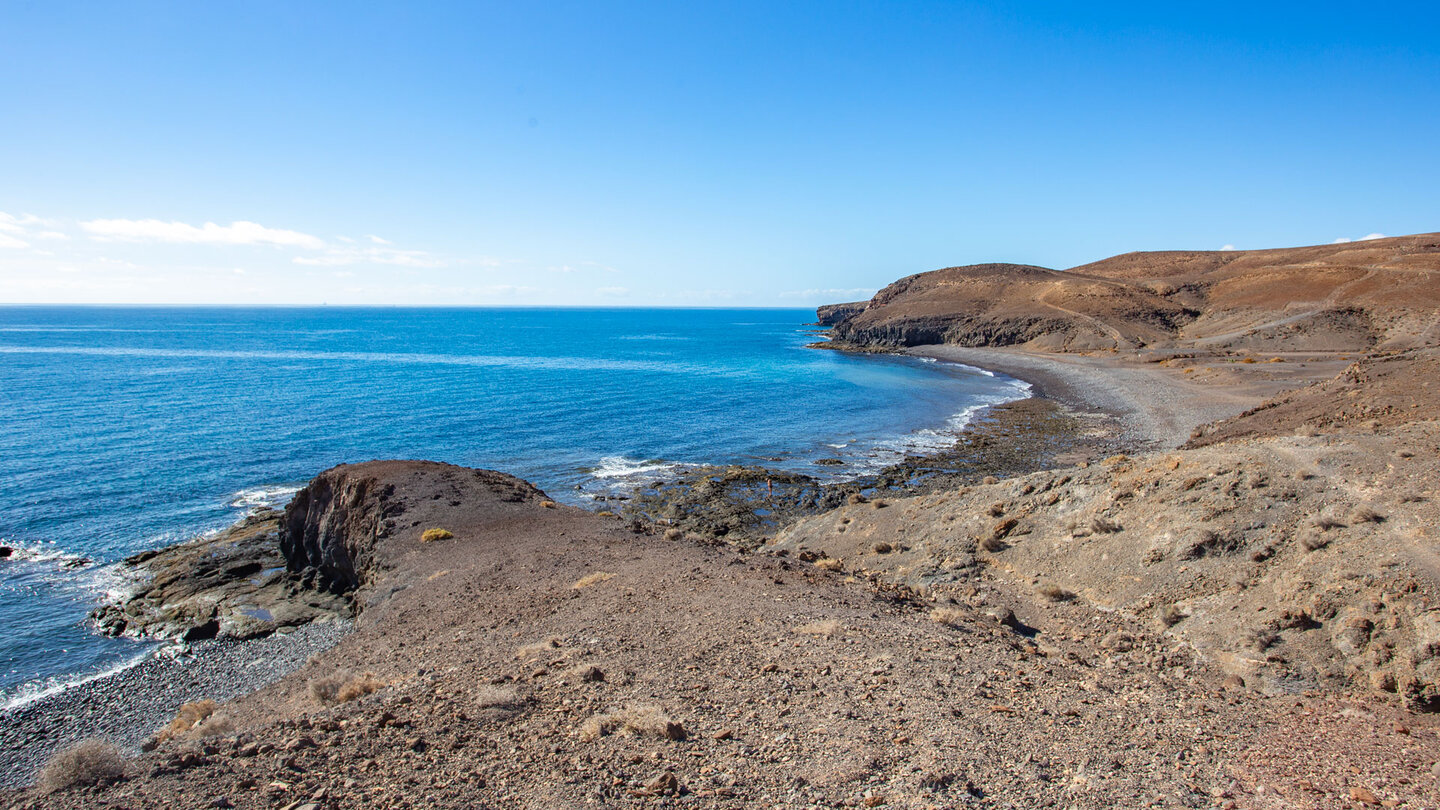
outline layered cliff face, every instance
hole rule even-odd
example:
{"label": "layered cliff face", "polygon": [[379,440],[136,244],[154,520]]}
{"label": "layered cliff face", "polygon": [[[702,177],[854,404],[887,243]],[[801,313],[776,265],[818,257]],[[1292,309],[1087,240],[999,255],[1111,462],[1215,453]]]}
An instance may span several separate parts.
{"label": "layered cliff face", "polygon": [[867,301],[827,305],[823,305],[817,308],[817,321],[820,326],[833,326],[842,321],[860,314],[869,305]]}
{"label": "layered cliff face", "polygon": [[946,343],[967,346],[1018,346],[1041,351],[1103,351],[1151,347],[1227,351],[1361,351],[1434,345],[1440,334],[1432,325],[1440,294],[1440,234],[1423,234],[1355,243],[1257,251],[1176,251],[1128,253],[1061,272],[1027,265],[991,264],[949,268],[907,277],[883,289],[867,305],[847,304],[821,308],[820,323],[833,326],[835,340],[878,348]]}
{"label": "layered cliff face", "polygon": [[358,588],[373,565],[376,544],[386,514],[401,511],[397,504],[389,502],[394,492],[394,485],[378,486],[374,478],[347,467],[338,467],[321,473],[296,495],[286,508],[279,536],[280,547],[289,570],[306,578],[308,585],[335,593],[341,593]]}

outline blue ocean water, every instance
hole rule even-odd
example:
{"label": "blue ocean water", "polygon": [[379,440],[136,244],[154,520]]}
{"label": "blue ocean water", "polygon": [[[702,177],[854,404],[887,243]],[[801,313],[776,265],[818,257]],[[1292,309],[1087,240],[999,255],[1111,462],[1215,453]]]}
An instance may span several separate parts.
{"label": "blue ocean water", "polygon": [[[381,458],[423,458],[503,470],[529,479],[560,500],[579,503],[684,463],[757,463],[834,477],[876,469],[906,453],[942,446],[976,407],[1023,396],[1024,384],[966,367],[891,356],[854,356],[804,347],[815,339],[811,310],[112,308],[0,307],[0,544],[18,549],[0,570],[0,707],[80,676],[123,665],[145,650],[134,642],[93,636],[84,615],[106,592],[124,587],[112,565],[129,554],[223,528],[258,504],[280,505],[314,473],[338,463]],[[841,458],[844,467],[815,466],[819,458]]]}

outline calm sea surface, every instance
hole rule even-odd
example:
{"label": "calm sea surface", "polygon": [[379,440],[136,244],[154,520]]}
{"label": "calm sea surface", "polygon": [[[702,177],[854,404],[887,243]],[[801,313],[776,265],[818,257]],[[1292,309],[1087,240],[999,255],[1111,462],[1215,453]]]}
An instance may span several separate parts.
{"label": "calm sea surface", "polygon": [[[833,477],[873,470],[903,454],[943,445],[976,407],[1023,396],[1024,385],[964,367],[889,356],[851,356],[805,348],[814,339],[811,310],[703,310],[79,308],[0,307],[0,543],[17,549],[0,569],[0,707],[136,659],[147,647],[91,635],[84,614],[108,592],[124,587],[111,566],[127,555],[228,526],[256,505],[281,505],[311,475],[334,464],[380,458],[423,458],[498,469],[532,480],[558,500],[580,503],[683,463],[759,463]],[[843,458],[845,467],[815,466],[818,458]]]}

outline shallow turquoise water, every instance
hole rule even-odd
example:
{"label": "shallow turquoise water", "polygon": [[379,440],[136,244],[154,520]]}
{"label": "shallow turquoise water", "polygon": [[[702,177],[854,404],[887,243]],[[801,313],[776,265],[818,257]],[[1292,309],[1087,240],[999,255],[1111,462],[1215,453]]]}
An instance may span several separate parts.
{"label": "shallow turquoise water", "polygon": [[[831,476],[852,475],[944,442],[975,406],[1020,397],[1023,385],[964,367],[889,356],[853,356],[804,348],[815,339],[810,310],[45,308],[0,307],[0,543],[18,548],[17,558],[0,563],[0,706],[47,683],[116,665],[137,655],[137,644],[92,636],[83,618],[106,590],[121,587],[107,565],[129,554],[224,527],[260,503],[280,504],[311,475],[334,464],[378,458],[422,458],[499,469],[530,479],[557,499],[580,503],[676,463],[760,463]],[[841,457],[844,468],[814,466],[823,457]],[[78,568],[65,567],[81,557],[94,562]]]}

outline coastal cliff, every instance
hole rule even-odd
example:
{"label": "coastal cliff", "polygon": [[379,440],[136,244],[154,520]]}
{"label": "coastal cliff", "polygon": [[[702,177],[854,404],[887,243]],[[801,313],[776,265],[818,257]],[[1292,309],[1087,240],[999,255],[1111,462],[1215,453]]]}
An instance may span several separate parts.
{"label": "coastal cliff", "polygon": [[1015,346],[1037,351],[1082,352],[1141,349],[1254,351],[1358,351],[1412,348],[1434,337],[1428,323],[1440,300],[1433,274],[1440,272],[1440,234],[1425,234],[1335,245],[1255,251],[1176,251],[1131,253],[1061,271],[1025,265],[988,264],[949,268],[908,276],[884,288],[870,302],[821,307],[820,323],[831,326],[833,339],[843,345],[881,349],[943,343],[971,347]]}

